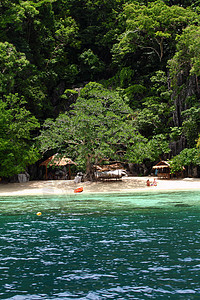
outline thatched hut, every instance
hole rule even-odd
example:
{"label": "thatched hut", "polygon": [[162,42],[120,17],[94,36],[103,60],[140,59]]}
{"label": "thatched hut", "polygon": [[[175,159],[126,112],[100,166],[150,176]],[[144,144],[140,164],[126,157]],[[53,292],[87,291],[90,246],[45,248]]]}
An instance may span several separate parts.
{"label": "thatched hut", "polygon": [[70,165],[75,164],[73,165],[77,165],[76,163],[71,160],[71,159],[64,156],[61,156],[57,153],[50,157],[46,160],[41,163],[40,166],[45,166],[46,170],[45,177],[45,179],[48,179],[47,171],[47,167],[50,166],[59,166],[59,167],[68,165],[69,169],[69,179],[71,179],[71,172]]}
{"label": "thatched hut", "polygon": [[165,161],[160,161],[160,162],[156,164],[153,168],[155,171],[155,175],[160,178],[169,179],[170,179],[170,166],[169,162]]}

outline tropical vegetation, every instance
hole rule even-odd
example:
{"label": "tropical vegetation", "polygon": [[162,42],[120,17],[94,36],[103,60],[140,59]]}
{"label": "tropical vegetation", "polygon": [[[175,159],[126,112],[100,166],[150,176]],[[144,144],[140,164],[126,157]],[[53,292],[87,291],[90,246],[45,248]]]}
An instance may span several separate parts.
{"label": "tropical vegetation", "polygon": [[93,164],[118,161],[128,164],[139,165],[149,171],[152,165],[162,159],[170,161],[173,174],[183,167],[192,168],[200,166],[200,51],[200,1],[168,0],[77,0],[1,0],[0,5],[0,158],[0,177],[8,178],[26,170],[28,166],[33,165],[39,160],[53,153],[70,156],[89,177],[93,180]]}

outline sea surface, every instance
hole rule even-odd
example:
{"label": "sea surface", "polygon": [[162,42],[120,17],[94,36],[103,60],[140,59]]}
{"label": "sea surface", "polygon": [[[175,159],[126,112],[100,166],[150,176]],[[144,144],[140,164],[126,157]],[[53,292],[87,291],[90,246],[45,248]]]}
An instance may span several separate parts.
{"label": "sea surface", "polygon": [[0,197],[0,299],[18,300],[63,299],[99,300],[108,299],[200,299],[200,191],[187,191],[181,192],[170,191],[170,192],[103,194],[79,194],[63,196],[54,195],[52,196]]}

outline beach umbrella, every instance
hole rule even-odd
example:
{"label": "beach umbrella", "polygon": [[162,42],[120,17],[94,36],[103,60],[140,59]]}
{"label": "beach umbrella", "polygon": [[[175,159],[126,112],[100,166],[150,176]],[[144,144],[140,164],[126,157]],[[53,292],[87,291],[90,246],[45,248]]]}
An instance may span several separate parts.
{"label": "beach umbrella", "polygon": [[65,156],[62,156],[57,153],[51,156],[40,164],[40,166],[45,166],[46,168],[46,174],[45,176],[47,180],[47,167],[50,166],[63,166],[68,165],[69,167],[69,179],[71,179],[71,172],[70,165],[75,164],[73,165],[77,165],[76,163],[71,160],[72,159]]}

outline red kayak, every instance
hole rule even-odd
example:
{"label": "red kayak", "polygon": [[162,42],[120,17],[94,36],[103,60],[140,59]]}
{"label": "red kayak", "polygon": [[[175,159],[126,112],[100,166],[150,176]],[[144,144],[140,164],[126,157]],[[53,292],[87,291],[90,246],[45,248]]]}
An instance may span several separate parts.
{"label": "red kayak", "polygon": [[74,193],[78,193],[83,191],[83,187],[80,187],[74,190]]}

